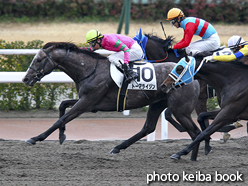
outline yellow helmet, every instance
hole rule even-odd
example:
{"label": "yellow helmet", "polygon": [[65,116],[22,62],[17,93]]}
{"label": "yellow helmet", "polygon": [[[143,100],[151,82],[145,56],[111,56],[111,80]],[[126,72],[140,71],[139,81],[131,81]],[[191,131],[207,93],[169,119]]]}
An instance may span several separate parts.
{"label": "yellow helmet", "polygon": [[165,20],[172,20],[178,17],[185,17],[184,13],[179,9],[177,8],[173,8],[169,10],[167,15],[167,19]]}
{"label": "yellow helmet", "polygon": [[86,42],[88,43],[96,40],[103,37],[103,36],[99,31],[95,30],[90,30],[86,35]]}

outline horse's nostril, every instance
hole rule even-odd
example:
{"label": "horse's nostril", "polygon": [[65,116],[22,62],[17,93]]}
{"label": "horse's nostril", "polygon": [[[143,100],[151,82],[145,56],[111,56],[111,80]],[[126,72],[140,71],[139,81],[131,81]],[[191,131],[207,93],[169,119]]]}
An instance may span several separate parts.
{"label": "horse's nostril", "polygon": [[22,80],[23,82],[27,82],[28,80],[28,78],[23,78]]}

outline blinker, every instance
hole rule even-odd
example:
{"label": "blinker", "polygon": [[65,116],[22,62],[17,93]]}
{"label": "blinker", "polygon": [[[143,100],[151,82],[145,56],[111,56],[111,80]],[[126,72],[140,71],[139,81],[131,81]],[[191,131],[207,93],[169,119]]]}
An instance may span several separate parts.
{"label": "blinker", "polygon": [[[173,69],[169,75],[169,76],[175,80],[175,86],[183,84],[187,84],[191,83],[194,79],[194,74],[195,76],[194,70],[195,72],[195,66],[196,62],[194,57],[189,56],[188,58],[190,59],[188,63],[185,58],[182,58]],[[183,73],[178,74],[176,71],[176,68],[180,65],[184,68],[182,72]]]}

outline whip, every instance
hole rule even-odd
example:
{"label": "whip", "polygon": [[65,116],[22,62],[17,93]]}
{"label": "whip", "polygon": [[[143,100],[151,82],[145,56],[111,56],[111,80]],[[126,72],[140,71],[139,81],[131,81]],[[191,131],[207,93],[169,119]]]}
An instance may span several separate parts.
{"label": "whip", "polygon": [[166,33],[165,33],[162,21],[160,21],[161,26],[165,37],[166,39]]}

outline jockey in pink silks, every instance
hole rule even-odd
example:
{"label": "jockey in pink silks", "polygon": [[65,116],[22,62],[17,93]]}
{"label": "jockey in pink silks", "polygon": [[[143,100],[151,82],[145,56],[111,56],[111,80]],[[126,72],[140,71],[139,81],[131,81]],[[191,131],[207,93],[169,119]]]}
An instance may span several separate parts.
{"label": "jockey in pink silks", "polygon": [[86,40],[90,45],[89,50],[93,51],[102,48],[110,51],[114,51],[117,52],[108,56],[109,61],[116,65],[118,67],[122,67],[127,78],[126,80],[129,84],[132,80],[138,78],[138,74],[131,69],[128,65],[129,61],[133,61],[142,59],[143,55],[143,51],[139,44],[136,41],[129,37],[124,35],[118,34],[104,34],[102,35],[99,31],[95,30],[90,30],[86,35]]}

